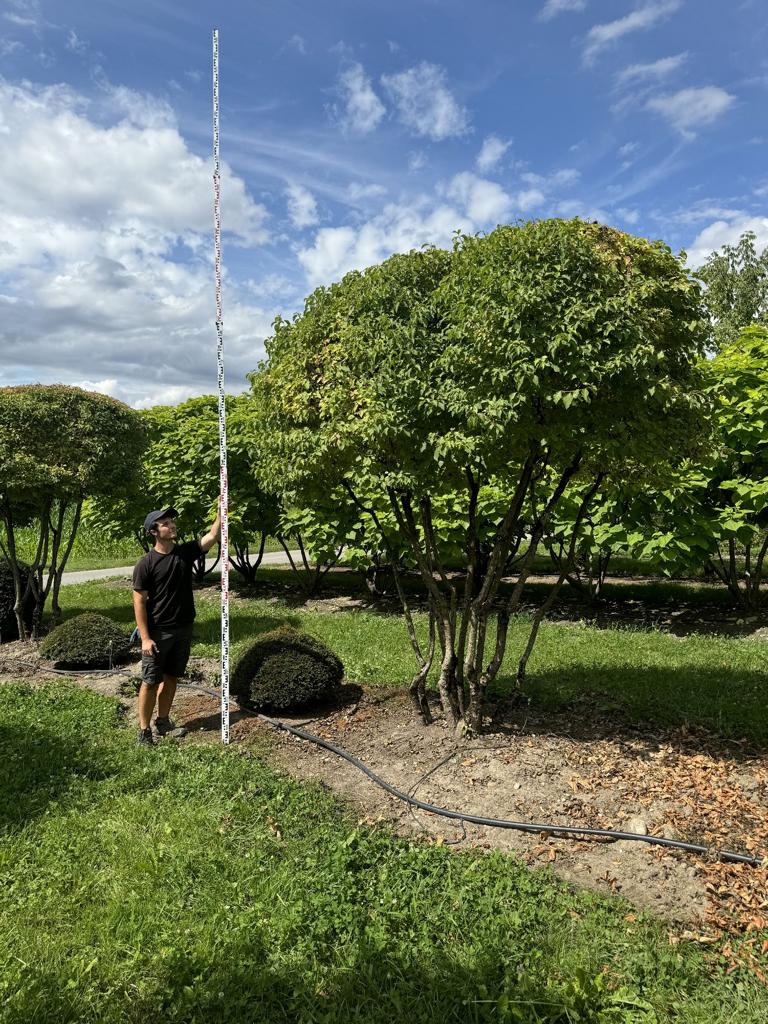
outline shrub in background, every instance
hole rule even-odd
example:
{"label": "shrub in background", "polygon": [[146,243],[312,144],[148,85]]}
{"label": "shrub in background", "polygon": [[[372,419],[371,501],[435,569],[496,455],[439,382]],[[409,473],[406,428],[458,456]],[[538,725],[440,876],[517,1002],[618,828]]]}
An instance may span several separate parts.
{"label": "shrub in background", "polygon": [[110,618],[94,613],[84,613],[66,621],[54,629],[40,644],[40,656],[70,668],[89,668],[106,667],[126,659],[130,649],[130,636]]}
{"label": "shrub in background", "polygon": [[344,672],[340,659],[318,639],[285,626],[257,637],[239,658],[232,674],[231,692],[240,704],[277,711],[284,711],[325,700],[340,685]]}
{"label": "shrub in background", "polygon": [[[0,559],[0,643],[18,639],[18,627],[14,609],[16,600],[13,573],[11,566],[7,559]],[[31,627],[34,604],[34,598],[30,593],[24,606],[23,617],[27,627]],[[29,576],[29,567],[23,563],[18,563],[22,592],[26,590],[27,583]]]}

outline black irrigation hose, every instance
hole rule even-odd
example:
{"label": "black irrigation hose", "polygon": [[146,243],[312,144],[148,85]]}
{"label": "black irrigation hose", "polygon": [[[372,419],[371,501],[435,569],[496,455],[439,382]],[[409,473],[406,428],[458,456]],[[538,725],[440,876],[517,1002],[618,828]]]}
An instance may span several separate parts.
{"label": "black irrigation hose", "polygon": [[[453,811],[421,800],[398,789],[379,776],[352,754],[317,736],[259,713],[243,708],[243,712],[259,719],[279,730],[284,731],[332,752],[357,768],[384,790],[405,803],[433,814],[466,823],[537,834],[546,833],[561,837],[591,837],[615,840],[637,841],[657,846],[695,853],[725,862],[748,864],[756,867],[765,864],[765,858],[723,850],[716,851],[703,845],[636,833],[615,830],[488,818],[463,812]],[[192,689],[215,698],[220,696],[218,691],[192,683],[180,683],[180,687]],[[90,674],[127,674],[123,668],[98,672],[71,672],[64,670],[52,670],[63,675]]]}
{"label": "black irrigation hose", "polygon": [[[653,845],[695,853],[728,862],[760,866],[765,862],[762,857],[722,850],[715,851],[705,846],[666,838],[614,830],[488,818],[463,812],[453,811],[418,799],[398,789],[379,776],[352,754],[319,737],[259,713],[242,709],[248,714],[258,718],[273,727],[290,733],[306,741],[326,749],[352,764],[379,786],[399,800],[428,812],[462,822],[530,833],[548,833],[558,836],[591,837],[644,842]],[[192,684],[182,684],[214,697],[220,696],[217,691]]]}

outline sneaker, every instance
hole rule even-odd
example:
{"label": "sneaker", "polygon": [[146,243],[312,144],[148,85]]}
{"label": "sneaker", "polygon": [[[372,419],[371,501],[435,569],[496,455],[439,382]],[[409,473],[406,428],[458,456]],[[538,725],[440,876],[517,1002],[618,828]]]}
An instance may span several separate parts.
{"label": "sneaker", "polygon": [[142,746],[155,746],[151,728],[138,729],[137,745]]}
{"label": "sneaker", "polygon": [[185,736],[187,732],[186,728],[177,726],[169,717],[163,718],[157,717],[155,721],[155,726],[158,736],[162,738],[169,735],[178,738]]}

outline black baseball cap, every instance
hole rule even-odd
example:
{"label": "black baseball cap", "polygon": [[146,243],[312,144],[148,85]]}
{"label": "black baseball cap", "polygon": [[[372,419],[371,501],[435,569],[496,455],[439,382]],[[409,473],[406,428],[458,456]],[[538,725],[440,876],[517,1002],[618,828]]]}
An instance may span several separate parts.
{"label": "black baseball cap", "polygon": [[156,510],[151,512],[145,517],[144,524],[145,532],[149,534],[157,521],[163,518],[168,517],[176,518],[178,514],[177,510],[171,506]]}

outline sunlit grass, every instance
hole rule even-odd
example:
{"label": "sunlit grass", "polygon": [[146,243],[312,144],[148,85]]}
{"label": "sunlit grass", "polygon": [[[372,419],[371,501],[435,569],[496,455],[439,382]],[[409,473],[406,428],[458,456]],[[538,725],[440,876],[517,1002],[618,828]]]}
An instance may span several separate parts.
{"label": "sunlit grass", "polygon": [[298,785],[234,747],[168,744],[152,750],[135,748],[132,733],[122,727],[116,702],[65,683],[37,689],[21,684],[3,686],[0,706],[0,1017],[4,1024],[137,1024],[148,1020],[198,1022],[452,1022],[643,1024],[759,1024],[768,1012],[768,993],[754,978],[723,975],[694,944],[669,945],[663,924],[626,917],[627,907],[618,900],[570,891],[543,871],[529,872],[511,857],[396,840],[385,830],[360,826],[318,787]]}

